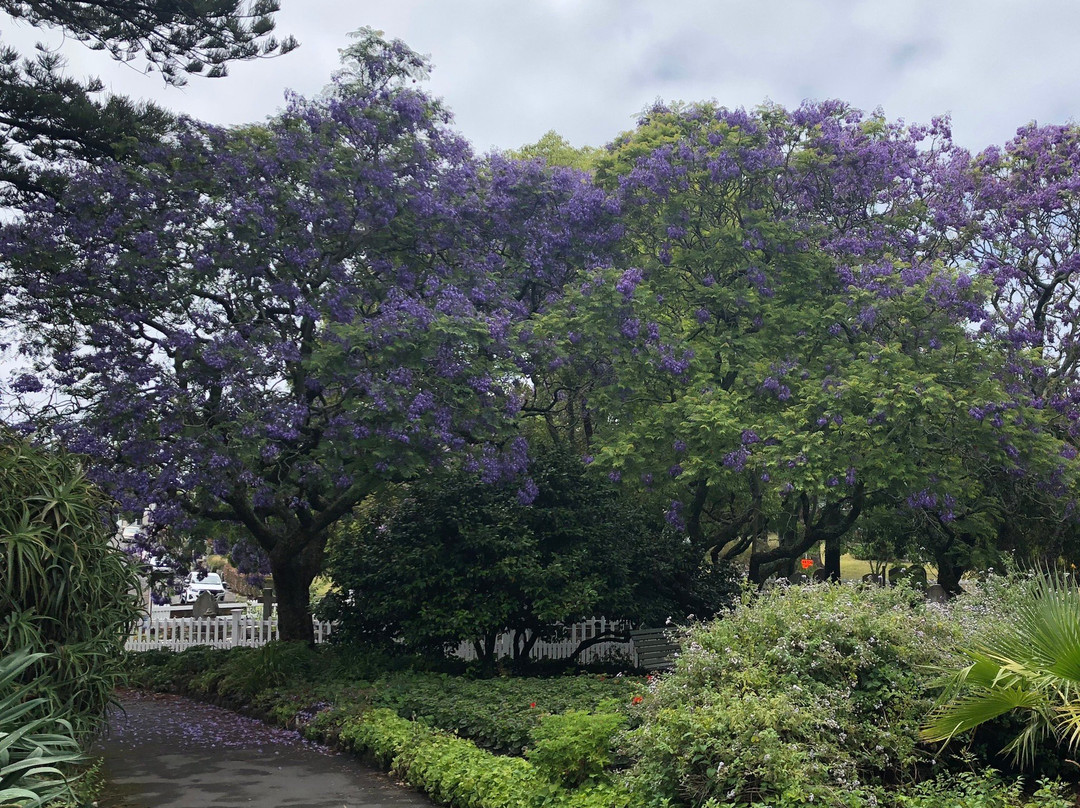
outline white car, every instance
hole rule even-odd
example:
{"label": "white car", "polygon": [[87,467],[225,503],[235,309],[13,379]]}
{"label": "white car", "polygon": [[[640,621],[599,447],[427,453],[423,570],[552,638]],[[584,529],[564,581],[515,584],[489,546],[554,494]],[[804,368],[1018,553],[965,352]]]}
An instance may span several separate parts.
{"label": "white car", "polygon": [[184,589],[181,595],[181,603],[194,603],[203,592],[209,592],[217,601],[222,602],[225,598],[226,587],[218,573],[207,573],[191,572],[186,580]]}
{"label": "white car", "polygon": [[174,571],[176,567],[176,561],[167,555],[151,555],[146,558],[144,563],[152,572],[165,573]]}

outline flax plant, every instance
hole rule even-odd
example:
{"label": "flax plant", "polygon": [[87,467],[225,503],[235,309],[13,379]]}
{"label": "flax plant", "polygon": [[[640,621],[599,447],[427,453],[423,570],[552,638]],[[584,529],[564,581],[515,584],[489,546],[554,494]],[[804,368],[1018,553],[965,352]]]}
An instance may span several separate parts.
{"label": "flax plant", "polygon": [[117,682],[124,638],[138,614],[137,581],[132,563],[111,541],[113,530],[109,522],[109,500],[87,480],[79,460],[73,455],[36,448],[11,435],[0,435],[0,649],[28,649],[36,655],[19,677],[31,687],[26,697],[46,700],[31,718],[55,713],[69,720],[80,737],[97,726]]}
{"label": "flax plant", "polygon": [[924,740],[945,742],[992,719],[1014,711],[1025,717],[1022,731],[1004,748],[1021,764],[1032,765],[1039,741],[1052,737],[1072,753],[1080,744],[1080,588],[1066,575],[1048,573],[1034,578],[1029,596],[994,634],[963,652],[972,663],[944,677],[945,690],[921,731]]}
{"label": "flax plant", "polygon": [[82,756],[70,722],[48,714],[33,719],[35,712],[47,707],[47,700],[42,697],[26,699],[27,686],[19,684],[20,676],[46,655],[22,650],[0,658],[0,808],[19,806],[26,808],[47,804],[69,792],[69,779],[60,767],[81,761]]}

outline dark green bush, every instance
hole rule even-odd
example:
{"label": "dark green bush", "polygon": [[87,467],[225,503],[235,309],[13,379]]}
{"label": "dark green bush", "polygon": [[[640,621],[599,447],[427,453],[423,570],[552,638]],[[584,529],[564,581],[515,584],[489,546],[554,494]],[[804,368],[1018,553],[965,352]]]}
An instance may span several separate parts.
{"label": "dark green bush", "polygon": [[579,458],[550,450],[533,457],[529,472],[539,491],[529,506],[518,502],[517,483],[493,486],[468,473],[440,474],[402,487],[361,511],[355,520],[339,528],[328,548],[328,572],[337,587],[321,602],[321,616],[338,621],[340,636],[351,642],[400,641],[406,648],[435,657],[462,641],[474,641],[489,672],[495,668],[494,641],[502,631],[519,632],[522,640],[515,663],[519,669],[529,665],[526,643],[559,635],[562,626],[596,615],[650,625],[671,615],[712,614],[731,605],[738,595],[740,574],[727,564],[703,565],[704,550],[694,550],[657,515],[652,516],[621,489],[589,472]]}
{"label": "dark green bush", "polygon": [[249,700],[261,691],[278,688],[290,683],[309,681],[317,666],[320,654],[303,643],[291,642],[272,642],[258,649],[234,649],[217,684],[217,690],[221,695],[236,696]]}

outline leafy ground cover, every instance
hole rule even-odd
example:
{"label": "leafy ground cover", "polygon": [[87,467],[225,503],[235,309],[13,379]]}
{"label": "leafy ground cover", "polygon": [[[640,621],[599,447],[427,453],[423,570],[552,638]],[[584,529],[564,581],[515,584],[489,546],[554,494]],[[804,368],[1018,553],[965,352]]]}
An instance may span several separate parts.
{"label": "leafy ground cover", "polygon": [[[957,649],[977,633],[1001,627],[1024,587],[991,582],[976,594],[946,608],[927,604],[911,590],[847,586],[792,587],[749,597],[728,616],[688,631],[675,671],[657,677],[580,675],[480,679],[412,668],[339,648],[308,649],[295,643],[229,651],[148,652],[131,658],[131,677],[136,686],[182,692],[251,711],[278,724],[367,756],[445,804],[475,808],[576,805],[645,808],[824,805],[935,808],[1065,808],[1068,786],[1052,780],[1022,779],[997,754],[1009,732],[1002,725],[945,748],[920,742],[919,732],[937,697],[940,671],[961,659]],[[1053,762],[1054,750],[1042,750],[1043,763]]]}

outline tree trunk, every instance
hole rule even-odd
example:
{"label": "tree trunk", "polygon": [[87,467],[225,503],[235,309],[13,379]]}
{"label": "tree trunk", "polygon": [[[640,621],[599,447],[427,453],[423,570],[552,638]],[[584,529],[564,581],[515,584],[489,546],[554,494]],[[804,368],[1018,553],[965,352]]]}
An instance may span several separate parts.
{"label": "tree trunk", "polygon": [[530,631],[529,629],[516,629],[514,639],[514,649],[513,656],[516,668],[523,668],[531,663],[530,655],[533,648],[539,638],[539,633],[534,629]]}
{"label": "tree trunk", "polygon": [[279,635],[281,640],[303,642],[313,647],[315,643],[312,617],[310,607],[310,587],[317,573],[318,569],[307,569],[294,558],[294,562],[277,565],[271,562],[278,616]]}
{"label": "tree trunk", "polygon": [[[833,502],[818,510],[805,494],[791,498],[787,504],[788,512],[780,525],[780,544],[777,548],[761,552],[753,552],[750,559],[749,577],[751,582],[761,587],[769,576],[780,569],[787,569],[793,560],[821,541],[837,541],[851,529],[861,512],[863,504],[863,483],[857,483],[848,502]],[[840,561],[837,556],[837,570]]]}
{"label": "tree trunk", "polygon": [[493,676],[496,666],[495,650],[498,637],[498,632],[486,632],[483,638],[483,652],[479,659],[481,672],[485,676]]}
{"label": "tree trunk", "polygon": [[963,565],[955,564],[946,554],[935,553],[935,560],[938,570],[938,582],[945,590],[948,596],[952,597],[961,594],[963,590],[960,584],[960,579],[966,569]]}
{"label": "tree trunk", "polygon": [[841,557],[840,538],[839,534],[827,537],[824,543],[824,561],[823,568],[829,580],[835,582],[840,582],[840,563]]}

